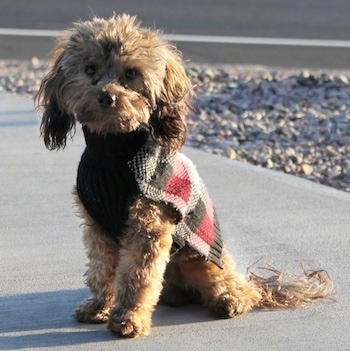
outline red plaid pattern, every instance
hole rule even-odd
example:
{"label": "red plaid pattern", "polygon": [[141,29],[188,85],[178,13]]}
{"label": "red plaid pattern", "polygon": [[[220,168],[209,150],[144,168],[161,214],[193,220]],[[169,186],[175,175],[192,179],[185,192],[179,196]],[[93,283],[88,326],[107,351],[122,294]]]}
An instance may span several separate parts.
{"label": "red plaid pattern", "polygon": [[221,266],[222,239],[219,225],[214,207],[202,180],[199,176],[194,164],[185,155],[178,153],[173,156],[167,155],[162,148],[157,145],[152,141],[148,141],[137,153],[129,163],[130,168],[135,175],[135,179],[139,186],[142,195],[158,203],[161,202],[165,203],[176,209],[179,215],[178,221],[174,235],[174,241],[180,248],[187,244],[193,248],[207,259]]}

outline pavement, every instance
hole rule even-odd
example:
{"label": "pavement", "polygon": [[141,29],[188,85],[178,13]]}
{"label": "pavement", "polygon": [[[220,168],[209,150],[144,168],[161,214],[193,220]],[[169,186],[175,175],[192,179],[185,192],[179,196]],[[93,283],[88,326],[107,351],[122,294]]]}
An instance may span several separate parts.
{"label": "pavement", "polygon": [[154,314],[151,336],[133,340],[118,338],[107,331],[105,325],[87,325],[75,323],[70,314],[77,303],[88,296],[83,277],[86,261],[81,238],[81,230],[72,205],[72,192],[78,162],[84,145],[80,130],[64,151],[47,151],[39,135],[39,120],[29,99],[0,92],[0,213],[1,217],[0,238],[0,350],[139,350],[238,350],[350,350],[349,288],[350,280],[350,221],[350,195],[346,193],[291,176],[223,158],[185,147],[184,152],[193,159],[206,183],[217,207],[227,247],[236,259],[239,270],[244,273],[247,267],[259,261],[255,266],[270,264],[279,269],[300,274],[299,256],[308,267],[326,269],[334,281],[334,291],[331,300],[321,301],[302,309],[267,312],[255,311],[242,318],[231,320],[217,320],[207,309],[197,306],[178,308],[158,306]]}

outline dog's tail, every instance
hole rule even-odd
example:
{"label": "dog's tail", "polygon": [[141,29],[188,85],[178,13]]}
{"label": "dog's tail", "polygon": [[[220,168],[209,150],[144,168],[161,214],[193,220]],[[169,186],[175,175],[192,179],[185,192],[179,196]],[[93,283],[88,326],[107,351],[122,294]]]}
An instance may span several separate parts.
{"label": "dog's tail", "polygon": [[262,269],[266,270],[273,274],[265,278],[253,273],[249,267],[248,270],[248,278],[259,290],[262,298],[256,308],[268,310],[287,308],[303,307],[317,300],[329,297],[333,287],[332,281],[327,272],[323,270],[307,270],[303,269],[304,274],[300,276],[293,276],[279,271],[271,267]]}

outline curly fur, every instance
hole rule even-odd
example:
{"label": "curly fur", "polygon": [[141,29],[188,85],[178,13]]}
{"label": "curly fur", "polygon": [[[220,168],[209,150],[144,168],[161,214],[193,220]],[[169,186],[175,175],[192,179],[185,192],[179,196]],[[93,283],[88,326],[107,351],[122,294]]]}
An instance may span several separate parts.
{"label": "curly fur", "polygon": [[[181,55],[174,46],[163,40],[158,32],[140,27],[135,18],[127,15],[114,16],[107,20],[96,18],[92,21],[77,23],[60,37],[52,54],[53,67],[41,84],[36,100],[38,105],[44,108],[41,130],[46,146],[50,149],[65,148],[67,136],[74,126],[76,119],[82,123],[87,123],[91,130],[99,133],[114,132],[129,132],[136,129],[140,123],[146,123],[151,119],[155,139],[174,153],[185,142],[187,129],[184,119],[189,109],[192,90],[182,65]],[[116,97],[114,109],[107,108],[101,112],[100,105],[95,97],[100,92],[106,92]],[[136,77],[128,77],[129,70],[135,70]],[[115,118],[115,109],[118,109],[118,119]],[[90,68],[90,74],[86,73]]]}
{"label": "curly fur", "polygon": [[[136,198],[128,209],[128,215],[122,240],[116,241],[93,220],[75,192],[76,204],[84,225],[84,242],[89,260],[86,281],[91,293],[91,298],[79,305],[73,315],[79,322],[98,323],[108,322],[109,330],[124,336],[133,337],[150,334],[152,313],[158,301],[174,306],[178,306],[193,302],[201,302],[221,318],[229,318],[245,314],[253,308],[269,308],[294,306],[327,296],[331,288],[331,281],[319,271],[312,276],[319,280],[310,284],[309,279],[293,279],[282,284],[276,283],[279,274],[272,285],[270,279],[264,279],[250,273],[250,282],[235,270],[234,262],[225,248],[222,255],[222,269],[213,263],[205,260],[191,248],[185,247],[174,256],[170,256],[174,226],[174,213],[166,206],[153,203],[144,198]],[[140,27],[135,17],[115,15],[108,19],[95,18],[90,21],[76,23],[59,38],[52,54],[52,67],[43,80],[36,98],[37,106],[43,110],[41,134],[48,149],[65,148],[68,135],[73,135],[77,120],[91,131],[103,135],[109,133],[130,133],[142,126],[147,126],[155,142],[172,154],[177,152],[185,141],[187,132],[185,118],[190,109],[192,89],[185,72],[180,54],[174,46],[165,41],[157,31]]]}

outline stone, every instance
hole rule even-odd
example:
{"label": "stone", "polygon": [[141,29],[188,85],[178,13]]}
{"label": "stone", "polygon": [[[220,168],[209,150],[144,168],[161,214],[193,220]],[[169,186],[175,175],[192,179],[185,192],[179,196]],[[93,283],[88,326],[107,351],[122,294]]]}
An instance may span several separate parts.
{"label": "stone", "polygon": [[313,167],[311,165],[307,164],[302,164],[301,167],[301,169],[304,175],[308,176],[312,174],[313,172]]}
{"label": "stone", "polygon": [[228,158],[232,159],[236,159],[237,158],[237,154],[235,150],[231,148],[228,148],[226,152],[228,157]]}

